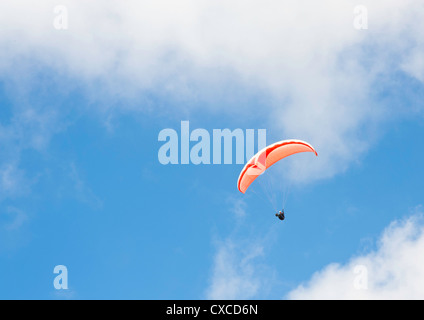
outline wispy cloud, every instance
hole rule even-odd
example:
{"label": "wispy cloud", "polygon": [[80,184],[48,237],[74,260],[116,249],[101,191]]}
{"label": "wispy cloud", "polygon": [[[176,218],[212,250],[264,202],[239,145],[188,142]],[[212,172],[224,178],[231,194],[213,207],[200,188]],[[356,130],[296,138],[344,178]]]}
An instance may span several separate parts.
{"label": "wispy cloud", "polygon": [[103,203],[100,198],[98,198],[92,190],[86,183],[82,178],[75,164],[76,163],[71,162],[69,166],[69,176],[73,184],[74,193],[77,200],[86,203],[92,207],[98,209],[102,207]]}
{"label": "wispy cloud", "polygon": [[266,246],[270,241],[272,231],[268,230],[266,234],[255,234],[255,236],[250,236],[246,235],[246,220],[248,216],[247,206],[243,199],[237,199],[229,196],[227,202],[233,204],[229,207],[229,211],[233,214],[232,224],[229,234],[220,239],[216,234],[214,240],[215,250],[209,283],[206,293],[206,299],[252,299],[262,297],[267,294],[275,277],[275,272],[272,267],[266,264]]}
{"label": "wispy cloud", "polygon": [[0,168],[0,201],[6,198],[11,198],[21,195],[28,193],[30,183],[26,178],[23,170],[19,169],[15,163],[4,163]]}
{"label": "wispy cloud", "polygon": [[232,196],[231,196],[227,199],[227,203],[228,203],[230,207],[229,209],[231,212],[237,218],[242,218],[246,216],[247,202],[240,198],[236,198]]}
{"label": "wispy cloud", "polygon": [[29,194],[33,185],[37,182],[40,172],[28,172],[22,162],[24,152],[29,150],[43,153],[47,150],[51,139],[55,134],[63,129],[63,123],[58,120],[58,114],[54,109],[47,106],[39,106],[35,103],[28,102],[24,97],[29,98],[22,92],[23,97],[19,94],[15,97],[8,101],[1,101],[3,110],[8,115],[0,119],[0,151],[2,155],[0,162],[0,201],[5,199]]}
{"label": "wispy cloud", "polygon": [[11,232],[18,230],[28,221],[28,216],[23,210],[17,209],[19,208],[8,206],[5,211],[1,213],[2,217],[3,223],[2,223],[5,230]]}
{"label": "wispy cloud", "polygon": [[27,245],[31,238],[31,232],[29,232],[28,227],[30,223],[30,216],[27,211],[16,206],[9,205],[5,207],[0,207],[0,254],[3,254],[3,252],[10,252],[22,247],[22,246]]}
{"label": "wispy cloud", "polygon": [[217,252],[214,258],[214,263],[212,276],[210,285],[206,293],[206,299],[251,299],[256,297],[263,291],[265,277],[260,262],[258,263],[263,255],[263,246],[252,243],[245,243],[245,247],[236,243],[232,240],[228,239],[219,245]]}

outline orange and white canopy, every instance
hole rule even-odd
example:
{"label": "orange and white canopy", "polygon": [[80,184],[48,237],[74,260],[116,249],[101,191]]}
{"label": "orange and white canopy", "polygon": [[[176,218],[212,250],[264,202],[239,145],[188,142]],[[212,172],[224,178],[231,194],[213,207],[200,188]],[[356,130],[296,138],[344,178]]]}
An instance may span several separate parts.
{"label": "orange and white canopy", "polygon": [[316,156],[318,155],[314,148],[309,143],[299,140],[284,140],[266,147],[260,151],[247,162],[240,174],[238,181],[238,188],[240,192],[244,193],[253,181],[267,169],[275,163],[284,158],[297,153],[306,152],[313,152]]}

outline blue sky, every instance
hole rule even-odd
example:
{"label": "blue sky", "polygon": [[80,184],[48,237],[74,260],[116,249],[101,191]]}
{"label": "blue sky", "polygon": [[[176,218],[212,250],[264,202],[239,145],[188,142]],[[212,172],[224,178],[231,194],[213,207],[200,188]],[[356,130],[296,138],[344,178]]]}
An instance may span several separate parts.
{"label": "blue sky", "polygon": [[[6,48],[0,55],[0,197],[0,299],[223,299],[394,298],[423,298],[424,260],[419,256],[424,242],[423,206],[424,153],[420,140],[424,133],[423,9],[418,0],[364,3],[371,10],[369,30],[356,30],[352,25],[355,3],[348,1],[324,8],[307,1],[287,1],[284,6],[273,1],[223,4],[187,2],[179,11],[167,0],[154,5],[148,1],[92,6],[63,1],[70,27],[60,30],[53,28],[55,1],[43,1],[37,8],[29,1],[4,1],[0,6],[1,47]],[[237,189],[237,179],[243,165],[162,165],[158,160],[159,132],[168,127],[180,132],[181,121],[190,120],[190,129],[203,128],[212,134],[213,129],[266,129],[268,143],[290,138],[304,139],[315,146],[320,157],[305,154],[282,160],[257,180],[243,196]],[[290,186],[284,223],[274,218],[274,204],[267,201],[264,186],[273,186],[267,195],[282,203],[283,189]],[[68,268],[69,290],[55,290],[53,268],[59,264]],[[357,264],[367,266],[367,288],[357,289],[353,284]],[[33,12],[27,20],[17,13]],[[297,15],[300,21],[293,21],[287,11]],[[393,7],[399,8],[400,16],[393,17]]]}

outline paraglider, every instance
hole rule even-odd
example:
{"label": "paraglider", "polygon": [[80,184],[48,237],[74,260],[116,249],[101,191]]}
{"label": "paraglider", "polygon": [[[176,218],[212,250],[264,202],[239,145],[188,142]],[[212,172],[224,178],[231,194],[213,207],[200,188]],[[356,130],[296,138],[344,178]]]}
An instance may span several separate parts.
{"label": "paraglider", "polygon": [[283,220],[281,221],[285,220],[285,215],[284,208],[283,210],[278,212],[278,213],[275,214],[276,216],[277,217],[281,220]]}
{"label": "paraglider", "polygon": [[[268,146],[261,150],[248,161],[240,173],[237,184],[238,190],[244,194],[252,183],[271,166],[277,162],[287,157],[298,153],[307,152],[313,152],[316,156],[318,155],[313,146],[306,142],[301,140],[284,140]],[[275,215],[281,220],[285,219],[284,209]]]}

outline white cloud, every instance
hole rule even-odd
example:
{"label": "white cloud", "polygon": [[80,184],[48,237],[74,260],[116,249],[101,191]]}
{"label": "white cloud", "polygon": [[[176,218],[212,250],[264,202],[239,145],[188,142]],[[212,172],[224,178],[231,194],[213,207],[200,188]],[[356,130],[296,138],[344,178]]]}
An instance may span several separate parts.
{"label": "white cloud", "polygon": [[422,213],[417,213],[406,219],[393,222],[384,232],[380,238],[378,248],[370,253],[353,257],[348,263],[343,265],[334,263],[315,273],[309,281],[299,286],[288,294],[288,299],[424,299],[424,293],[424,236],[424,222]]}
{"label": "white cloud", "polygon": [[206,293],[206,298],[215,300],[224,299],[251,299],[257,296],[263,289],[265,277],[263,275],[263,271],[258,260],[263,254],[263,247],[259,245],[251,243],[245,246],[241,246],[228,238],[225,242],[221,243],[214,258],[214,263],[211,283]]}
{"label": "white cloud", "polygon": [[[181,1],[161,0],[129,1],[122,2],[97,0],[83,2],[61,1],[68,8],[69,30],[57,30],[53,27],[55,0],[16,2],[9,0],[0,2],[0,29],[5,31],[0,36],[0,46],[8,49],[0,51],[0,75],[14,79],[18,84],[35,85],[29,81],[31,71],[54,70],[58,82],[70,85],[69,79],[74,79],[87,94],[89,102],[98,101],[102,112],[108,112],[112,105],[118,105],[121,109],[174,112],[186,112],[186,108],[198,107],[215,112],[233,112],[255,118],[255,111],[268,121],[272,139],[295,138],[307,140],[316,147],[320,155],[318,159],[304,158],[291,164],[289,172],[298,172],[291,178],[300,181],[329,177],[347,168],[367,151],[382,131],[380,127],[385,120],[396,118],[399,106],[391,105],[386,95],[398,92],[389,87],[391,78],[399,71],[422,81],[423,68],[419,53],[424,44],[424,11],[421,0],[367,0],[360,3],[369,9],[369,30],[358,31],[353,27],[355,0],[333,1],[294,0],[278,1],[237,0],[233,1],[187,0]],[[247,108],[244,102],[257,93],[266,97],[259,111]],[[151,104],[148,97],[154,95],[169,99],[173,108],[166,104]],[[221,102],[227,99],[234,102],[231,109]],[[175,104],[185,104],[181,109],[174,110]]]}

